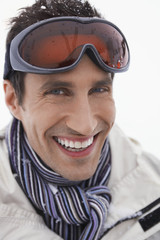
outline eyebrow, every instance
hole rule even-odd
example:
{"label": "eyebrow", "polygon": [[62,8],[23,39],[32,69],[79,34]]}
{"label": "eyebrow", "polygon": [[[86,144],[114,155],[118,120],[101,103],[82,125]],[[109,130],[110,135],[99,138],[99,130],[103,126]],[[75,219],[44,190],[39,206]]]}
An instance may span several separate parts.
{"label": "eyebrow", "polygon": [[108,77],[104,79],[96,82],[92,85],[95,87],[97,87],[105,85],[112,85],[113,81],[113,79]]}
{"label": "eyebrow", "polygon": [[[40,91],[43,91],[49,89],[47,88],[52,88],[65,87],[63,88],[68,87],[73,88],[74,86],[75,85],[71,82],[68,82],[57,80],[53,81],[48,81],[45,83],[40,87]],[[93,87],[99,87],[105,85],[112,85],[113,79],[109,77],[106,78],[102,80],[98,81],[97,80],[94,84],[93,82]]]}

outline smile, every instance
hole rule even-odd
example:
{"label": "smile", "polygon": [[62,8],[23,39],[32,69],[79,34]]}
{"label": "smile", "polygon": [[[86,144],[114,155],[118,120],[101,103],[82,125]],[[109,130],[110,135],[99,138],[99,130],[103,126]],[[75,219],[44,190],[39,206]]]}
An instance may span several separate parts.
{"label": "smile", "polygon": [[78,152],[86,150],[90,145],[92,145],[94,138],[95,137],[91,137],[85,140],[81,140],[77,141],[70,140],[65,138],[55,137],[55,139],[54,137],[55,141],[65,149],[72,152]]}

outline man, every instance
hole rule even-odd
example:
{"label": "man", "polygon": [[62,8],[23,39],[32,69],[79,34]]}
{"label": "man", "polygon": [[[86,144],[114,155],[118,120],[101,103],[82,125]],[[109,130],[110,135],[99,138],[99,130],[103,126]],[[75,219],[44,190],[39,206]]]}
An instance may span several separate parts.
{"label": "man", "polygon": [[119,240],[147,239],[151,240],[160,238],[159,208],[160,200],[160,164],[158,160],[142,151],[136,142],[127,138],[115,124],[115,108],[113,96],[113,78],[115,73],[126,71],[129,65],[129,49],[125,37],[115,25],[104,20],[99,13],[86,2],[78,0],[39,0],[30,7],[24,8],[18,17],[12,19],[12,27],[8,34],[4,78],[4,87],[6,104],[14,118],[7,128],[0,132],[0,228],[1,239],[7,240],[12,239],[51,239],[80,240],[102,239]]}

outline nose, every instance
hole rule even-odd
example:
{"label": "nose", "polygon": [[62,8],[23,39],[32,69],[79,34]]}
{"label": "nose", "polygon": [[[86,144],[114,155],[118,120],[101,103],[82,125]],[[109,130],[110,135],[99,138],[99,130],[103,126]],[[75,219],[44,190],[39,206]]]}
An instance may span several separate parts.
{"label": "nose", "polygon": [[87,136],[88,136],[94,133],[94,131],[96,128],[98,124],[98,120],[95,112],[93,104],[90,103],[88,97],[82,97],[74,101],[74,103],[69,107],[71,107],[70,112],[66,120],[66,124],[68,128],[80,135]]}

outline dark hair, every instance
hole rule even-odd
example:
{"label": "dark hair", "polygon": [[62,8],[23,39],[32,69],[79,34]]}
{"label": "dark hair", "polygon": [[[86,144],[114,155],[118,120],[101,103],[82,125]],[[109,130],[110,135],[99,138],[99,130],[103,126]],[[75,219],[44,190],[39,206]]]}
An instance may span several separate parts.
{"label": "dark hair", "polygon": [[19,9],[21,10],[19,16],[15,17],[11,19],[10,23],[12,27],[9,32],[7,38],[7,44],[10,43],[15,36],[24,29],[33,24],[39,21],[50,18],[62,16],[70,16],[91,17],[101,17],[101,16],[100,12],[99,14],[96,9],[92,7],[88,1],[78,0],[36,0],[35,4],[31,6],[25,8]]}
{"label": "dark hair", "polygon": [[[24,29],[36,22],[46,19],[54,17],[63,16],[69,16],[92,17],[101,17],[101,15],[96,9],[92,7],[88,1],[78,0],[36,0],[36,2],[31,6],[20,9],[20,11],[19,15],[15,17],[10,20],[11,28],[7,36],[6,43],[7,47],[8,45],[16,35]],[[18,100],[19,104],[22,104],[24,92],[24,79],[25,73],[19,72],[13,72],[15,73],[11,75],[9,79],[11,82],[13,87],[14,87]]]}

